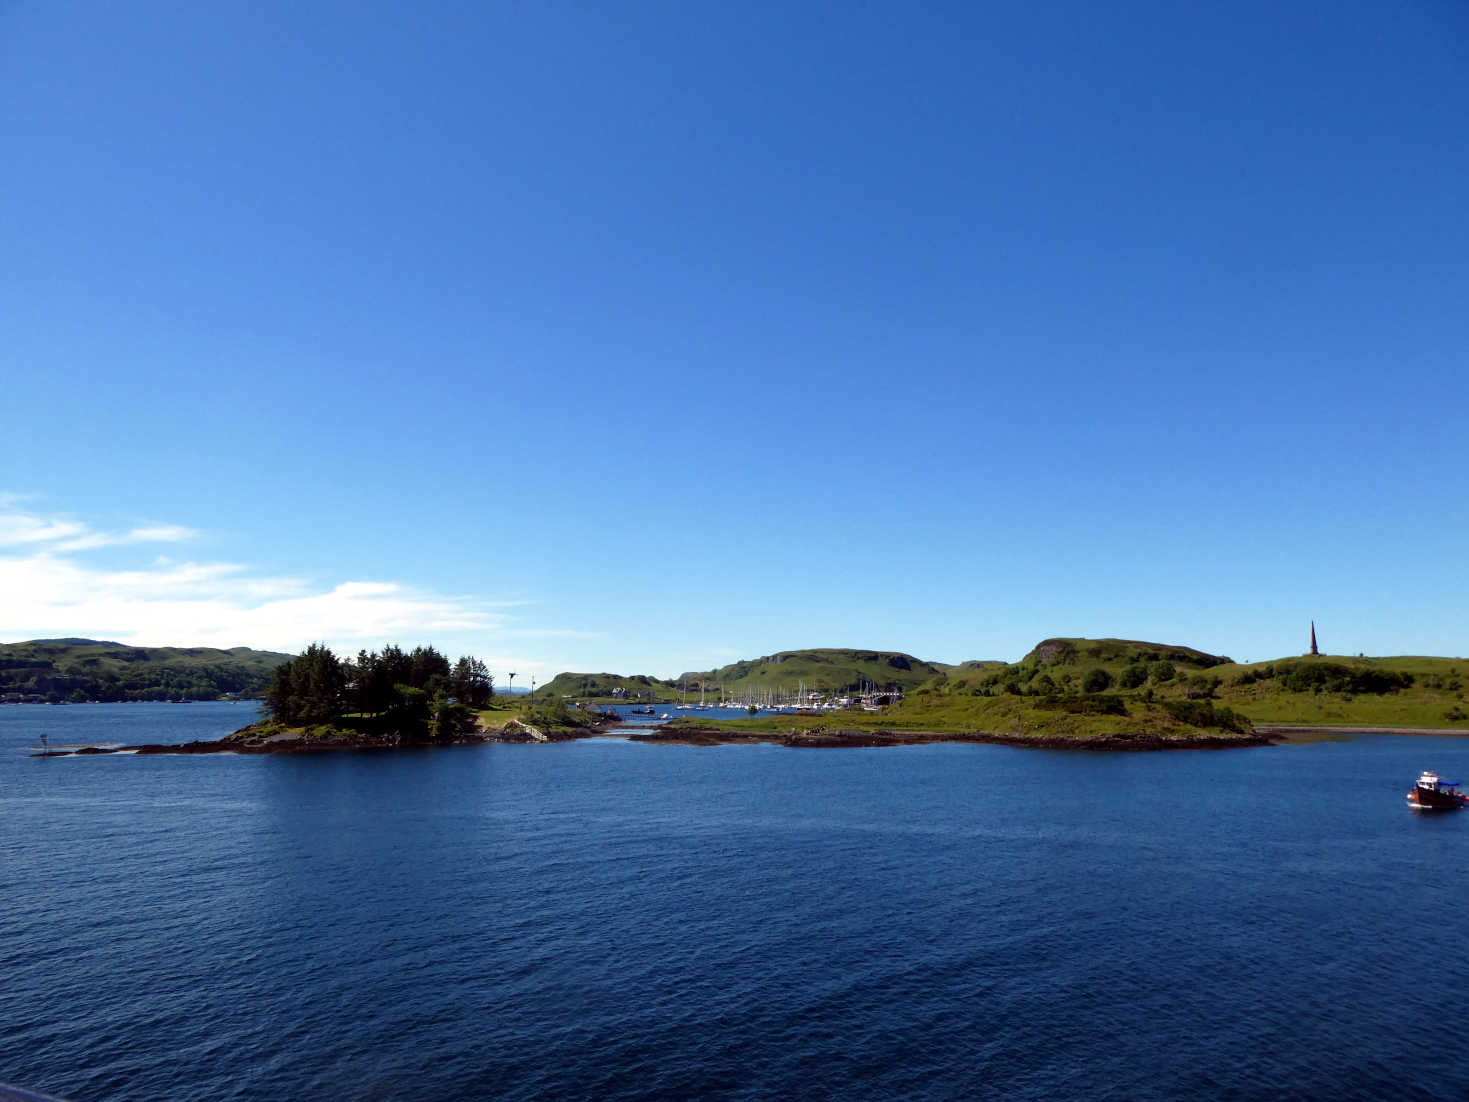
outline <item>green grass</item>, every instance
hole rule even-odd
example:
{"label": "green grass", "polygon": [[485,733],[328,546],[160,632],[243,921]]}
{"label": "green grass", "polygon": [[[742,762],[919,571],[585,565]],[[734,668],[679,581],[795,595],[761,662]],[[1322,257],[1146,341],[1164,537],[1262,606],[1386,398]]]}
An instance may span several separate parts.
{"label": "green grass", "polygon": [[549,695],[542,696],[538,688],[536,701],[532,702],[528,697],[495,698],[496,702],[506,702],[477,712],[481,727],[498,729],[513,719],[535,727],[549,734],[585,731],[596,727],[601,717],[598,712],[590,709],[569,707],[563,698]]}
{"label": "green grass", "polygon": [[[1219,667],[1211,672],[1223,678],[1217,697],[1259,724],[1415,727],[1469,729],[1469,660],[1454,658],[1407,656],[1374,658],[1341,656],[1323,656]],[[1282,685],[1282,668],[1295,667],[1299,663],[1342,668],[1356,672],[1408,675],[1413,684],[1383,693],[1322,689],[1318,691],[1291,691]],[[1251,680],[1273,665],[1276,677]]]}

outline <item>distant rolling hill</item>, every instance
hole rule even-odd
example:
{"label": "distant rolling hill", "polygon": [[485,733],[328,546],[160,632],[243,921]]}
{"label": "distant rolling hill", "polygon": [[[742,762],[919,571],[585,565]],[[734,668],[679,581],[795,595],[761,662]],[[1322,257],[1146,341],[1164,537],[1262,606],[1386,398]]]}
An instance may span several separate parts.
{"label": "distant rolling hill", "polygon": [[737,697],[747,691],[773,690],[790,695],[803,686],[807,690],[829,693],[858,689],[867,684],[880,689],[911,689],[955,667],[942,667],[903,653],[858,649],[824,648],[788,651],[733,663],[715,670],[686,672],[676,679],[662,679],[646,675],[561,673],[544,687],[550,694],[585,699],[609,699],[615,690],[625,690],[627,699],[634,700],[653,694],[654,699],[669,701],[685,696],[695,701],[703,690],[712,701],[720,692]]}
{"label": "distant rolling hill", "polygon": [[268,683],[273,669],[293,655],[240,647],[226,649],[204,648],[134,647],[115,642],[75,638],[65,638],[0,644],[0,700],[111,701],[187,699],[208,700],[227,696],[252,697],[260,695]]}
{"label": "distant rolling hill", "polygon": [[842,648],[820,648],[788,651],[733,663],[714,670],[685,673],[675,681],[693,686],[704,684],[712,689],[721,686],[728,690],[775,688],[795,690],[801,683],[809,690],[836,692],[859,689],[866,684],[881,689],[907,690],[915,687],[944,672],[939,666],[904,653]]}
{"label": "distant rolling hill", "polygon": [[613,699],[619,695],[628,700],[649,699],[670,700],[678,693],[676,683],[647,675],[624,675],[609,673],[591,673],[563,672],[536,690],[536,696],[567,697],[578,699]]}

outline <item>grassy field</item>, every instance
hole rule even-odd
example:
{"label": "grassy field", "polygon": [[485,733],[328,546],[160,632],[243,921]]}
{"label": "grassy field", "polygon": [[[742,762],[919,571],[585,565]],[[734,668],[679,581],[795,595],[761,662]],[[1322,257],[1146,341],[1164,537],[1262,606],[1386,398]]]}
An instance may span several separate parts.
{"label": "grassy field", "polygon": [[[1453,658],[1400,656],[1379,658],[1326,656],[1219,668],[1218,672],[1224,680],[1218,691],[1219,699],[1259,724],[1427,727],[1469,729],[1469,704],[1466,700],[1466,687],[1469,683],[1469,661]],[[1320,687],[1293,690],[1287,687],[1292,678],[1281,671],[1299,664],[1329,669],[1339,667],[1353,672],[1356,685],[1340,683],[1340,678],[1327,677]],[[1362,675],[1385,675],[1410,678],[1412,683],[1383,692],[1361,691]],[[1262,671],[1274,669],[1275,677],[1260,677]]]}

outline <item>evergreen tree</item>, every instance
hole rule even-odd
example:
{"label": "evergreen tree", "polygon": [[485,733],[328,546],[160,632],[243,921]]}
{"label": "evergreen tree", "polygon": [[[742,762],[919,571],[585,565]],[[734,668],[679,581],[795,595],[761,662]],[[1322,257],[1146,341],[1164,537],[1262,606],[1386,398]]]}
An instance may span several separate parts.
{"label": "evergreen tree", "polygon": [[493,680],[484,662],[471,656],[461,656],[455,664],[448,683],[449,694],[456,698],[460,703],[474,709],[485,708],[494,694]]}
{"label": "evergreen tree", "polygon": [[300,655],[276,668],[266,692],[265,704],[272,717],[279,722],[292,725],[312,725],[332,722],[341,715],[346,678],[341,664],[332,651],[323,644],[312,644]]}

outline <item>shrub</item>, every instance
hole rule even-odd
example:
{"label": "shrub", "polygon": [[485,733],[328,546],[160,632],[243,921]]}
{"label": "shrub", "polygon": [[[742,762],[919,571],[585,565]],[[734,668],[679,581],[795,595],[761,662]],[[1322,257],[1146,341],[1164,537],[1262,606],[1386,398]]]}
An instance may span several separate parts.
{"label": "shrub", "polygon": [[1038,703],[1038,707],[1045,710],[1058,711],[1079,715],[1119,715],[1124,716],[1128,714],[1124,699],[1117,695],[1104,693],[1090,696],[1069,696],[1049,697]]}
{"label": "shrub", "polygon": [[1099,693],[1104,692],[1112,686],[1113,680],[1110,674],[1104,669],[1098,667],[1088,673],[1083,683],[1083,691],[1087,693]]}
{"label": "shrub", "polygon": [[1196,727],[1215,727],[1235,732],[1244,733],[1251,729],[1250,723],[1244,716],[1225,707],[1217,706],[1205,700],[1188,700],[1184,701],[1162,701],[1161,705],[1173,718]]}
{"label": "shrub", "polygon": [[1126,689],[1136,689],[1145,684],[1149,676],[1147,664],[1139,661],[1128,665],[1122,672],[1119,679],[1120,687]]}
{"label": "shrub", "polygon": [[1221,679],[1216,676],[1206,676],[1201,674],[1190,677],[1186,680],[1186,690],[1185,694],[1188,699],[1204,699],[1213,698]]}
{"label": "shrub", "polygon": [[1281,688],[1294,692],[1327,692],[1383,695],[1413,685],[1413,674],[1371,669],[1355,669],[1336,663],[1314,661],[1290,664],[1281,668]]}

